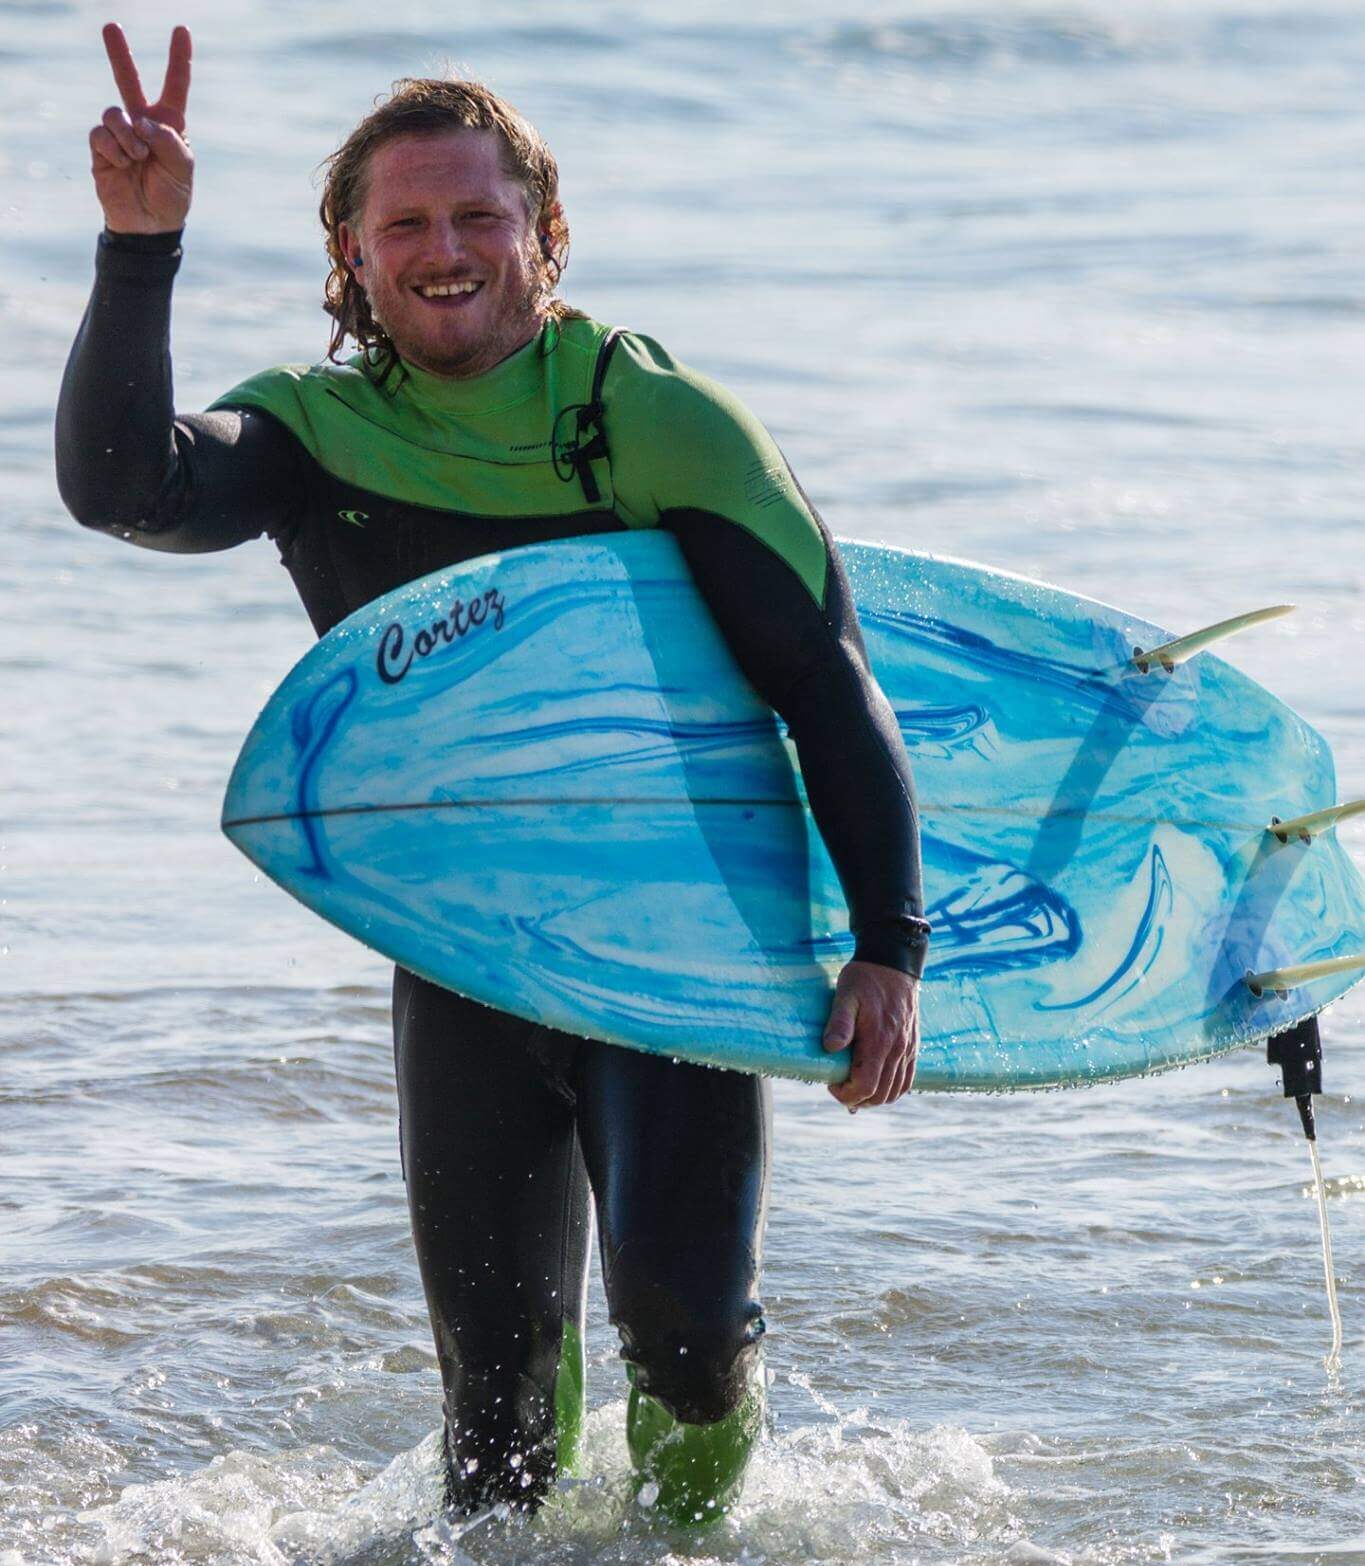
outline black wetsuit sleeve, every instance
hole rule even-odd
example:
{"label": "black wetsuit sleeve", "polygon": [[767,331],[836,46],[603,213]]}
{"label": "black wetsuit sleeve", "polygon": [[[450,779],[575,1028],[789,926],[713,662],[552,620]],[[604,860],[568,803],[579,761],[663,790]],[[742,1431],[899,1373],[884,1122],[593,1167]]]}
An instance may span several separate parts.
{"label": "black wetsuit sleeve", "polygon": [[793,738],[811,811],[840,878],[856,942],[854,959],[890,966],[918,976],[925,962],[930,927],[924,918],[917,816],[911,770],[895,717],[869,667],[848,581],[831,540],[824,605],[817,603],[784,559],[740,526],[712,513],[665,510],[660,519],[677,537],[691,571],[736,660],[756,691],[785,721]]}
{"label": "black wetsuit sleeve", "polygon": [[181,256],[178,233],[139,236],[104,234],[98,244],[95,285],[66,367],[56,415],[57,486],[67,507],[81,524],[157,550],[192,553],[225,549],[266,532],[280,541],[289,533],[300,483],[299,447],[288,431],[269,415],[252,410],[229,410],[175,417],[170,354],[171,293]]}
{"label": "black wetsuit sleeve", "polygon": [[732,393],[670,357],[657,343],[634,333],[618,337],[601,384],[604,424],[617,500],[636,524],[671,529],[720,630],[748,680],[790,728],[813,817],[840,879],[855,937],[855,958],[920,975],[930,933],[924,914],[917,812],[910,765],[896,719],[869,666],[849,583],[831,537],[767,430]]}

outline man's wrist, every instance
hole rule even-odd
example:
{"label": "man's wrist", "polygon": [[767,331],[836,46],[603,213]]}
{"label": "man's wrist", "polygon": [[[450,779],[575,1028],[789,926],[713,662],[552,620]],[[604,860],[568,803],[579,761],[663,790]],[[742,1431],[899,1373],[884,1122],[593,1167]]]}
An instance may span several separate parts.
{"label": "man's wrist", "polygon": [[150,233],[113,231],[106,226],[100,236],[100,248],[126,253],[156,255],[174,255],[180,250],[184,228]]}
{"label": "man's wrist", "polygon": [[931,929],[927,921],[917,915],[867,921],[856,928],[853,960],[893,968],[917,980],[921,978],[926,960]]}

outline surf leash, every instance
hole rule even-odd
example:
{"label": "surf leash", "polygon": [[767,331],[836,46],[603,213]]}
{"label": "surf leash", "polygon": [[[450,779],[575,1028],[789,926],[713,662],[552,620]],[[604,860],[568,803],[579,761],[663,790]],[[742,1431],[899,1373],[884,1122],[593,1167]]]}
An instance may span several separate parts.
{"label": "surf leash", "polygon": [[1284,1096],[1294,1098],[1311,1156],[1323,1254],[1323,1265],[1332,1330],[1331,1350],[1323,1362],[1330,1373],[1339,1369],[1342,1344],[1342,1324],[1338,1303],[1326,1195],[1317,1143],[1313,1096],[1322,1092],[1322,1047],[1316,1017],[1312,1017],[1267,1040],[1267,1062],[1281,1069]]}

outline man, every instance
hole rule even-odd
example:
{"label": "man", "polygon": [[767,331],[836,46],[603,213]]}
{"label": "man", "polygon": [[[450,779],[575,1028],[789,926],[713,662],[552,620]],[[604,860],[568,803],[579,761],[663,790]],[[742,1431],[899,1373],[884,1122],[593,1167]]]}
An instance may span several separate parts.
{"label": "man", "polygon": [[[592,322],[554,296],[569,246],[554,160],[537,132],[508,105],[474,82],[403,81],[332,156],[320,209],[331,267],[324,298],[335,325],[328,363],[267,371],[229,392],[204,414],[175,418],[169,359],[170,296],[194,173],[184,119],[190,74],[190,35],[176,28],[161,98],[148,105],[123,33],[111,24],[104,37],[122,100],[90,134],[94,180],[105,218],[94,291],[67,369],[58,415],[58,475],[63,497],[81,523],[156,549],[184,552],[224,549],[266,532],[276,543],[319,635],[368,600],[441,566],[518,544],[629,527],[668,527],[743,671],[791,728],[815,818],[843,880],[857,946],[837,985],[825,1045],[853,1051],[850,1077],[830,1090],[849,1109],[892,1102],[911,1086],[917,1033],[917,984],[926,942],[911,775],[893,716],[869,672],[846,581],[829,537],[767,433],[735,399],[643,338]],[[575,1038],[485,1008],[398,970],[393,1017],[403,1159],[415,1239],[444,1385],[448,1499],[466,1511],[496,1499],[531,1508],[570,1462],[582,1412],[581,1315],[593,1202],[599,1219],[605,1290],[631,1378],[627,1433],[638,1482],[666,1517],[688,1524],[714,1520],[735,1501],[762,1412],[755,1363],[764,1326],[756,1289],[767,1190],[770,1102],[764,1082]],[[334,362],[347,336],[362,352]]]}

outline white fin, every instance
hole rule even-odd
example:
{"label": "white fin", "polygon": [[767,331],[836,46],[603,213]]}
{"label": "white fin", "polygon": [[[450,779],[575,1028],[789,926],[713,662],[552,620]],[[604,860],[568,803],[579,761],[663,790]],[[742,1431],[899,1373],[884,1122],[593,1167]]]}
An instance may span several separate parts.
{"label": "white fin", "polygon": [[1245,982],[1253,995],[1259,998],[1268,991],[1282,996],[1289,990],[1318,978],[1356,969],[1365,969],[1365,952],[1353,955],[1332,958],[1245,975]]}
{"label": "white fin", "polygon": [[1294,837],[1305,843],[1311,842],[1313,836],[1333,828],[1341,821],[1365,813],[1365,798],[1326,808],[1320,811],[1283,821],[1276,817],[1272,818],[1266,829],[1271,832],[1284,844]]}
{"label": "white fin", "polygon": [[1147,651],[1134,647],[1132,661],[1141,672],[1147,673],[1156,663],[1169,672],[1196,653],[1250,626],[1281,617],[1293,611],[1295,605],[1281,604],[1252,611],[1216,623]]}

